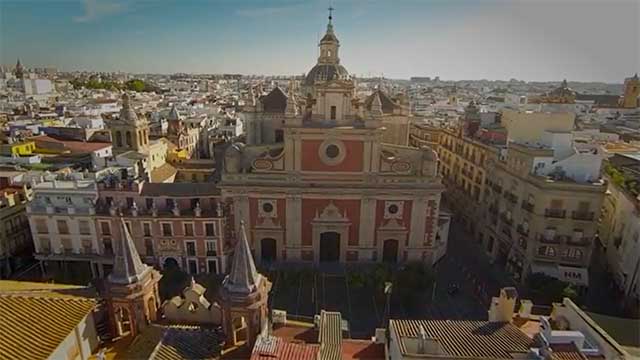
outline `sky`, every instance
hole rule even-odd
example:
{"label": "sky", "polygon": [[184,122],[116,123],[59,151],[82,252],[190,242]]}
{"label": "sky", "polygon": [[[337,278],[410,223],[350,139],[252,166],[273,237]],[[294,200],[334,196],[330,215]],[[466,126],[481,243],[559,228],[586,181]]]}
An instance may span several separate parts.
{"label": "sky", "polygon": [[0,0],[0,64],[15,64],[17,57],[26,67],[55,66],[62,70],[122,71],[140,73],[175,73],[303,74],[316,63],[318,40],[326,29],[328,5],[334,7],[334,27],[341,44],[340,53],[341,62],[352,75],[408,78],[412,76],[436,76],[448,80],[477,79],[506,80],[513,78],[530,81],[599,81],[619,83],[640,70],[640,0],[354,0],[350,1],[308,0]]}

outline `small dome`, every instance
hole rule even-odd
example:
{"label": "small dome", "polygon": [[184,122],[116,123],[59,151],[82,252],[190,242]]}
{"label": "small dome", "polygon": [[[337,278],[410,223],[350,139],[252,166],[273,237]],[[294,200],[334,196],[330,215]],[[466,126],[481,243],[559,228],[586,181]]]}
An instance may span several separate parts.
{"label": "small dome", "polygon": [[344,80],[349,79],[349,74],[345,67],[339,64],[317,64],[310,70],[306,76],[305,85],[313,85],[317,81],[327,81],[341,79],[339,80]]}

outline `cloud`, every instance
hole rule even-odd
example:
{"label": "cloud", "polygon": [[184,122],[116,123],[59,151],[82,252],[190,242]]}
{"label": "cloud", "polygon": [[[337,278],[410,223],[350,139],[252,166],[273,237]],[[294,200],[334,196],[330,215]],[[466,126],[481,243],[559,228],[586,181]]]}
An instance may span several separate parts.
{"label": "cloud", "polygon": [[291,5],[275,7],[257,7],[247,8],[236,10],[236,15],[244,17],[256,18],[272,16],[281,15],[289,13],[299,9],[303,5],[299,4]]}
{"label": "cloud", "polygon": [[118,13],[124,11],[126,7],[121,3],[114,2],[111,0],[83,0],[85,13],[81,16],[74,16],[72,21],[79,23],[88,23],[96,20],[101,17]]}

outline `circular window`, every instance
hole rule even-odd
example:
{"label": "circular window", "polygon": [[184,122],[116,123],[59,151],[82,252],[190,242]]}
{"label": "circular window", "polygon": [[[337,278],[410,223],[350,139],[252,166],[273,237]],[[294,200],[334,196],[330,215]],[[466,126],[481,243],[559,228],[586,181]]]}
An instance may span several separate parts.
{"label": "circular window", "polygon": [[399,210],[398,206],[394,204],[393,204],[389,206],[388,211],[391,214],[397,214]]}
{"label": "circular window", "polygon": [[270,203],[264,203],[262,207],[264,212],[267,213],[271,213],[273,210],[273,205]]}
{"label": "circular window", "polygon": [[334,144],[331,144],[327,146],[325,150],[325,153],[329,158],[334,159],[338,157],[340,153],[340,150],[338,146]]}

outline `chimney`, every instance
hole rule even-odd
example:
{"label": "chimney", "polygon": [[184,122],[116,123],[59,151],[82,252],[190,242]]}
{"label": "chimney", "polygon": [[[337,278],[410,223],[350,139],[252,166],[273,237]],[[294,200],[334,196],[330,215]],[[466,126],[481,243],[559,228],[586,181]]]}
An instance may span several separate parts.
{"label": "chimney", "polygon": [[521,302],[518,314],[519,317],[525,319],[530,318],[533,305],[533,302],[530,300],[523,299]]}
{"label": "chimney", "polygon": [[518,295],[517,290],[513,287],[507,287],[501,289],[499,297],[493,297],[491,303],[488,313],[489,322],[511,322],[514,314],[514,310]]}

